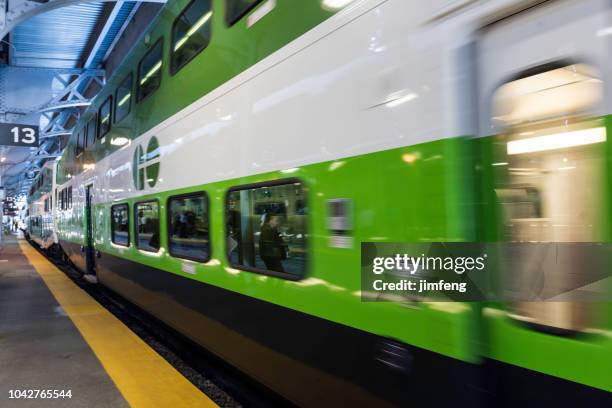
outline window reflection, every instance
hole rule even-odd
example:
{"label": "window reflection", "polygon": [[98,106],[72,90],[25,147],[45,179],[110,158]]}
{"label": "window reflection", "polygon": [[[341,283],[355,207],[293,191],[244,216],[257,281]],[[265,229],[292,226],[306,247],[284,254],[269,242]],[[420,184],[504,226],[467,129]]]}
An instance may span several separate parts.
{"label": "window reflection", "polygon": [[169,250],[171,255],[177,257],[201,261],[207,261],[210,255],[209,242],[209,233],[208,210],[207,198],[203,193],[170,198],[169,203]]}
{"label": "window reflection", "polygon": [[299,276],[305,275],[306,269],[306,216],[305,193],[300,182],[279,185],[263,186],[233,191],[228,194],[227,209],[228,236],[227,241],[228,255],[232,265]]}
{"label": "window reflection", "polygon": [[139,249],[152,252],[156,252],[160,249],[159,228],[159,205],[157,201],[150,201],[136,204],[136,244]]}
{"label": "window reflection", "polygon": [[129,209],[127,204],[119,204],[111,207],[111,226],[112,242],[118,245],[129,246]]}

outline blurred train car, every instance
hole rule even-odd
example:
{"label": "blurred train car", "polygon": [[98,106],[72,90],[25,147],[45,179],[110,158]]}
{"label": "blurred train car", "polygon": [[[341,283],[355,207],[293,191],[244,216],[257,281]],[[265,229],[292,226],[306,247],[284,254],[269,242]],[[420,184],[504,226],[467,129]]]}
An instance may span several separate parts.
{"label": "blurred train car", "polygon": [[[81,118],[57,168],[55,228],[61,249],[80,269],[293,403],[300,405],[346,405],[507,406],[545,404],[603,406],[610,403],[612,355],[612,303],[542,302],[362,302],[359,242],[610,242],[611,123],[612,103],[612,9],[608,1],[508,1],[302,0],[298,6],[290,0],[176,0],[168,2]],[[583,272],[578,264],[555,272],[552,280],[565,285]]]}
{"label": "blurred train car", "polygon": [[53,194],[55,184],[55,175],[56,163],[52,161],[44,164],[36,178],[35,178],[29,191],[27,201],[28,205],[27,216],[25,220],[25,233],[28,238],[44,249],[55,250],[58,244],[57,237],[55,233],[54,203]]}

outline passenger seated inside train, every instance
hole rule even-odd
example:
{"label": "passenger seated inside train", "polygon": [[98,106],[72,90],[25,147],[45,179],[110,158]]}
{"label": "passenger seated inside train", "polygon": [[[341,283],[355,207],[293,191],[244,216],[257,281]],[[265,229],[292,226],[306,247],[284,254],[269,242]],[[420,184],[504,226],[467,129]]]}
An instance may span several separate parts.
{"label": "passenger seated inside train", "polygon": [[228,257],[232,266],[238,269],[253,270],[264,273],[283,274],[299,277],[306,273],[306,218],[308,213],[301,182],[288,182],[283,184],[261,185],[230,191],[226,202],[227,218],[227,241]]}

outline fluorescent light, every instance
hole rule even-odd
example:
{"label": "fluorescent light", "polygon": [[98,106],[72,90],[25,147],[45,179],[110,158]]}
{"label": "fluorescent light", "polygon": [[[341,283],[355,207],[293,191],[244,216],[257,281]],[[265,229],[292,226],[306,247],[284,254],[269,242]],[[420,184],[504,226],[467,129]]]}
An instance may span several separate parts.
{"label": "fluorescent light", "polygon": [[606,141],[606,129],[603,127],[584,129],[575,131],[560,133],[537,137],[517,140],[508,142],[507,147],[507,154],[512,155],[530,153],[565,148],[604,142]]}
{"label": "fluorescent light", "polygon": [[157,62],[141,80],[140,83],[140,85],[142,85],[148,81],[161,67],[162,66],[162,62],[161,60]]}
{"label": "fluorescent light", "polygon": [[393,108],[407,102],[417,98],[419,96],[418,95],[414,93],[410,93],[406,95],[390,101],[386,103],[386,107]]}
{"label": "fluorescent light", "polygon": [[6,161],[6,157],[1,157],[0,160],[0,162],[2,162]]}
{"label": "fluorescent light", "polygon": [[124,105],[130,98],[131,97],[131,93],[128,93],[119,101],[118,106],[120,107]]}
{"label": "fluorescent light", "polygon": [[122,146],[128,143],[129,141],[130,140],[125,137],[116,137],[118,138],[111,139],[111,145],[120,146]]}
{"label": "fluorescent light", "polygon": [[188,31],[183,38],[180,39],[176,44],[174,48],[175,52],[184,45],[189,38],[198,30],[210,19],[212,15],[212,11],[209,12],[202,16]]}
{"label": "fluorescent light", "polygon": [[325,9],[332,10],[337,10],[343,8],[355,0],[322,0],[322,5]]}
{"label": "fluorescent light", "polygon": [[504,166],[508,165],[508,162],[500,162],[496,163],[492,163],[492,166]]}

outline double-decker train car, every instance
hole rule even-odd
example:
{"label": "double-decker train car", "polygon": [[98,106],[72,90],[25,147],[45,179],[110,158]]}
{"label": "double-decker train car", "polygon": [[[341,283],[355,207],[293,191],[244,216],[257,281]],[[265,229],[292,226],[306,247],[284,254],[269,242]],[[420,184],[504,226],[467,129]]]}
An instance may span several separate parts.
{"label": "double-decker train car", "polygon": [[[612,311],[610,302],[579,304],[575,302],[365,302],[360,284],[360,242],[609,242],[611,151],[608,139],[612,109],[612,9],[607,1],[494,1],[316,0],[169,0],[81,118],[57,167],[55,226],[60,246],[73,263],[85,272],[286,399],[299,405],[461,405],[608,404],[612,385]],[[573,271],[558,270],[553,280],[563,282],[583,273],[578,265]]]}
{"label": "double-decker train car", "polygon": [[55,232],[53,207],[54,201],[52,194],[54,190],[56,163],[52,161],[44,164],[39,173],[33,182],[28,193],[27,208],[27,217],[24,224],[28,238],[44,249],[55,248],[58,244]]}

